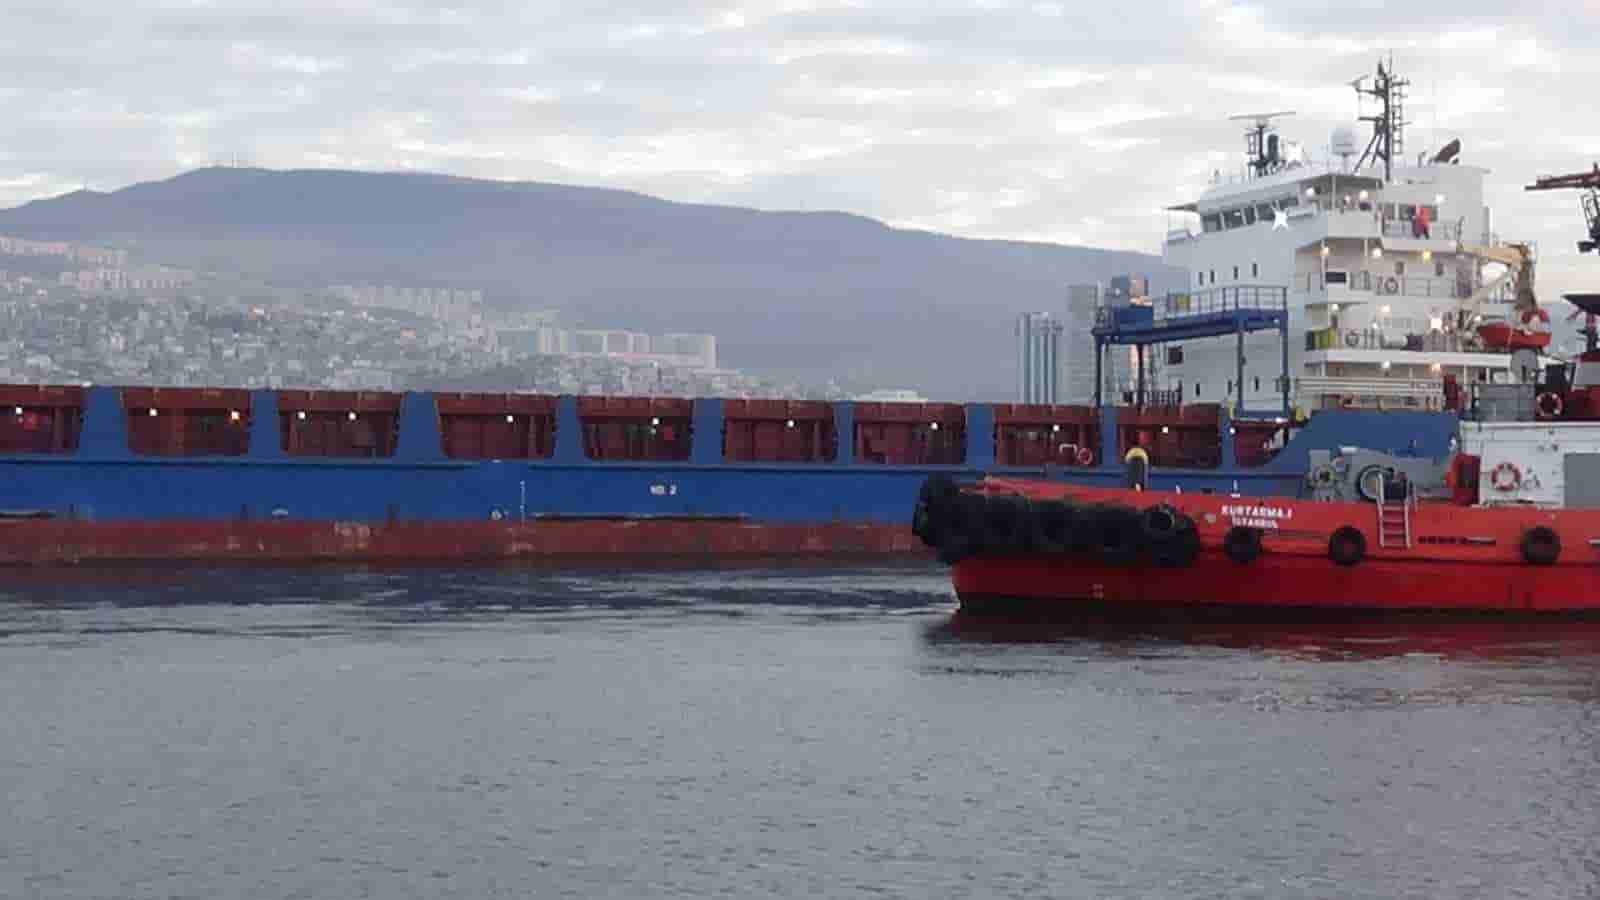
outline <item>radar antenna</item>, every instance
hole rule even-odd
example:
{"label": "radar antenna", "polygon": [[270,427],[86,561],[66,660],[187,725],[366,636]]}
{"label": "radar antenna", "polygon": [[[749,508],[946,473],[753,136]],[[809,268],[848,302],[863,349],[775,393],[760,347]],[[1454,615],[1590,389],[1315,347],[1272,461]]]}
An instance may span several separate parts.
{"label": "radar antenna", "polygon": [[1533,185],[1528,185],[1524,190],[1537,191],[1573,188],[1586,191],[1580,199],[1587,226],[1588,238],[1578,242],[1579,253],[1593,252],[1600,243],[1600,163],[1596,163],[1591,171],[1555,176],[1538,177]]}
{"label": "radar antenna", "polygon": [[1365,87],[1366,75],[1351,82],[1359,97],[1368,95],[1378,100],[1380,107],[1376,115],[1360,117],[1361,121],[1373,123],[1373,134],[1366,149],[1357,162],[1358,170],[1370,161],[1375,164],[1381,160],[1383,164],[1385,181],[1392,181],[1392,169],[1395,158],[1404,158],[1404,128],[1408,124],[1404,119],[1405,93],[1410,81],[1394,76],[1392,57],[1387,68],[1381,60],[1378,64],[1376,77],[1371,87]]}
{"label": "radar antenna", "polygon": [[1254,124],[1246,132],[1248,166],[1257,178],[1280,170],[1286,161],[1281,153],[1273,119],[1295,115],[1294,111],[1278,111],[1276,112],[1242,114],[1229,117],[1229,121],[1250,121]]}

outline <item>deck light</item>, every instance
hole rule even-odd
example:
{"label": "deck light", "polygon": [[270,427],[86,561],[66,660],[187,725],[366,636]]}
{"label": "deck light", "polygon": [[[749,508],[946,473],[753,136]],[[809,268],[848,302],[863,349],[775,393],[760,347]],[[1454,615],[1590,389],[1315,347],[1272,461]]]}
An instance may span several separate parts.
{"label": "deck light", "polygon": [[158,414],[158,410],[155,408],[150,408],[148,411],[148,417],[156,417]]}
{"label": "deck light", "polygon": [[1387,371],[1391,369],[1392,365],[1392,361],[1385,360],[1381,366],[1382,370]]}
{"label": "deck light", "polygon": [[238,410],[230,411],[230,420],[234,422],[240,421],[242,417],[240,412]]}
{"label": "deck light", "polygon": [[507,424],[515,424],[515,416],[511,414],[505,415],[505,420]]}
{"label": "deck light", "polygon": [[1363,202],[1367,201],[1369,198],[1369,192],[1363,188],[1358,194],[1358,199]]}
{"label": "deck light", "polygon": [[1430,318],[1430,329],[1434,331],[1441,330],[1443,323],[1441,317],[1435,316]]}
{"label": "deck light", "polygon": [[796,427],[796,423],[794,419],[787,419],[786,422],[786,428],[792,429]]}
{"label": "deck light", "polygon": [[1329,256],[1330,252],[1330,248],[1325,243],[1320,247],[1320,252],[1321,256],[1325,257]]}
{"label": "deck light", "polygon": [[1380,309],[1381,314],[1386,316],[1390,314],[1392,309],[1390,305],[1384,304]]}
{"label": "deck light", "polygon": [[929,428],[933,431],[938,431],[941,425],[937,422],[931,422]]}
{"label": "deck light", "polygon": [[1059,433],[1060,429],[1060,424],[1054,424],[1051,429],[1053,433]]}
{"label": "deck light", "polygon": [[14,414],[19,417],[24,415],[24,408],[20,406],[14,407]]}
{"label": "deck light", "polygon": [[1422,257],[1423,261],[1431,261],[1432,257],[1432,251],[1425,248],[1422,253]]}
{"label": "deck light", "polygon": [[1161,432],[1163,435],[1170,434],[1170,426],[1164,425],[1161,428]]}
{"label": "deck light", "polygon": [[1430,371],[1434,373],[1438,373],[1442,371],[1442,367],[1440,363],[1435,362],[1430,365]]}
{"label": "deck light", "polygon": [[1340,308],[1339,304],[1335,303],[1329,305],[1330,312],[1335,313],[1339,312]]}
{"label": "deck light", "polygon": [[354,411],[350,411],[347,416],[348,420],[353,422],[357,420],[357,413]]}
{"label": "deck light", "polygon": [[1445,204],[1446,200],[1445,195],[1441,194],[1436,194],[1435,199],[1435,205],[1441,205]]}
{"label": "deck light", "polygon": [[652,427],[658,426],[660,425],[660,421],[659,417],[651,417],[650,423]]}
{"label": "deck light", "polygon": [[1315,197],[1317,193],[1314,186],[1308,186],[1305,190],[1305,196],[1309,198]]}
{"label": "deck light", "polygon": [[1383,249],[1380,247],[1374,247],[1371,252],[1371,257],[1374,259],[1381,259],[1383,255]]}
{"label": "deck light", "polygon": [[307,416],[306,411],[302,410],[297,413],[297,419],[301,421],[306,420]]}

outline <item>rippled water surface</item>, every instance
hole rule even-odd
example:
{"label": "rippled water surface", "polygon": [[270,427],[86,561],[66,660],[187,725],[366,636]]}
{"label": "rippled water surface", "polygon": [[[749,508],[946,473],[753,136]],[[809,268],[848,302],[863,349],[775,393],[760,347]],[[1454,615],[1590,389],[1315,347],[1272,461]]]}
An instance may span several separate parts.
{"label": "rippled water surface", "polygon": [[934,568],[651,573],[238,571],[114,572],[0,578],[0,779],[8,803],[0,830],[0,896],[13,897],[1306,897],[1575,897],[1600,891],[1600,625],[1483,622],[1353,626],[1205,627],[1181,631],[977,624],[959,618],[943,572]]}

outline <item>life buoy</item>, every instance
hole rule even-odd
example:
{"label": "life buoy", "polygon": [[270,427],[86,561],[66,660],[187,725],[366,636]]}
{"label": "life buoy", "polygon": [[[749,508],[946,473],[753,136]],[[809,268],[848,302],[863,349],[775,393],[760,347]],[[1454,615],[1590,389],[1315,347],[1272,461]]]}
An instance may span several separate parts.
{"label": "life buoy", "polygon": [[1546,526],[1536,526],[1527,530],[1523,535],[1520,549],[1525,562],[1534,565],[1552,565],[1558,560],[1561,550],[1561,542],[1558,533]]}
{"label": "life buoy", "polygon": [[1364,558],[1366,550],[1366,541],[1363,534],[1357,529],[1351,526],[1342,526],[1330,535],[1328,551],[1331,560],[1342,567],[1354,566]]}
{"label": "life buoy", "polygon": [[1345,336],[1345,342],[1347,347],[1351,348],[1355,348],[1359,346],[1361,339],[1360,333],[1353,331],[1348,331]]}
{"label": "life buoy", "polygon": [[1388,276],[1383,281],[1383,292],[1387,294],[1394,294],[1398,293],[1399,284],[1398,279],[1394,276]]}
{"label": "life buoy", "polygon": [[1564,410],[1564,398],[1559,394],[1552,392],[1546,392],[1539,395],[1537,405],[1538,412],[1546,418],[1559,418]]}
{"label": "life buoy", "polygon": [[1311,471],[1309,479],[1314,486],[1320,488],[1331,488],[1336,481],[1336,473],[1330,465],[1319,465]]}
{"label": "life buoy", "polygon": [[1223,543],[1224,553],[1233,561],[1242,565],[1251,563],[1261,554],[1261,530],[1240,526],[1234,526],[1226,533]]}
{"label": "life buoy", "polygon": [[1094,460],[1094,456],[1092,450],[1087,447],[1080,447],[1076,455],[1077,464],[1081,466],[1088,466],[1092,464]]}
{"label": "life buoy", "polygon": [[1509,492],[1514,491],[1520,487],[1523,479],[1523,474],[1518,466],[1509,461],[1502,461],[1490,471],[1489,482],[1494,489],[1501,492]]}

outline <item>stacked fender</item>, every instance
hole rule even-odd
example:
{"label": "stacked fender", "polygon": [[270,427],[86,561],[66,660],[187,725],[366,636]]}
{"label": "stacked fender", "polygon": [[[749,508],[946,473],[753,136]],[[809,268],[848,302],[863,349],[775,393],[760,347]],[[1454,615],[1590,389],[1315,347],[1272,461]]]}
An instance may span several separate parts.
{"label": "stacked fender", "polygon": [[1092,558],[1116,564],[1153,564],[1170,568],[1192,565],[1201,547],[1195,522],[1179,510],[1163,504],[1142,509],[1111,503],[1081,505],[1062,500],[1031,500],[1020,495],[965,492],[948,476],[933,476],[923,485],[912,518],[913,532],[948,564],[973,556],[1038,556],[1068,558]]}

